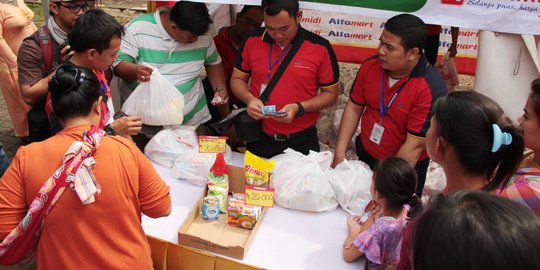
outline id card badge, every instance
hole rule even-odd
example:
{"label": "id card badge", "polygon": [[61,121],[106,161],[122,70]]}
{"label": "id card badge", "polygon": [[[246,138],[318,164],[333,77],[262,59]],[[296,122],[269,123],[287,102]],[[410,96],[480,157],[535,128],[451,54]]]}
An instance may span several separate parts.
{"label": "id card badge", "polygon": [[381,123],[375,123],[371,133],[370,140],[378,145],[380,144],[384,131],[385,130]]}
{"label": "id card badge", "polygon": [[266,89],[267,85],[268,84],[265,83],[261,84],[260,93],[259,97],[260,96],[262,96],[262,95]]}

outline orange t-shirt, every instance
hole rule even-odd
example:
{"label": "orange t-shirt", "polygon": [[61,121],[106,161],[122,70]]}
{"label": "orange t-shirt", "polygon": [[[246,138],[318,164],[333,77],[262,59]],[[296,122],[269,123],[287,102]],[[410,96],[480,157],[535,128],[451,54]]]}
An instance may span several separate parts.
{"label": "orange t-shirt", "polygon": [[[37,269],[152,269],[152,264],[149,245],[141,224],[141,212],[151,217],[158,217],[167,213],[171,204],[169,188],[156,172],[152,165],[131,141],[117,136],[107,136],[102,139],[101,144],[93,156],[96,162],[93,172],[102,189],[95,202],[84,206],[74,191],[66,189],[47,217],[38,246],[37,261]],[[24,216],[29,206],[43,184],[62,163],[63,155],[75,140],[82,140],[83,131],[88,130],[91,126],[75,126],[63,130],[45,141],[24,146],[19,149],[11,165],[0,182],[0,239],[5,238]]]}

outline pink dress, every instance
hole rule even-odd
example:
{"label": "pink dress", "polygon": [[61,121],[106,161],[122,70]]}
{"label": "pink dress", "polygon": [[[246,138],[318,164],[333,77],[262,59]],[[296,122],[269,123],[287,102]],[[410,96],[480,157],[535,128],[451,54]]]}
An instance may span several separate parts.
{"label": "pink dress", "polygon": [[6,4],[0,3],[0,86],[11,120],[12,120],[16,136],[21,137],[28,136],[28,129],[27,114],[29,107],[24,102],[19,88],[17,66],[16,62],[18,51],[23,39],[31,35],[36,31],[36,27],[33,22],[33,13],[24,3],[24,1],[20,0],[18,3],[19,7]]}
{"label": "pink dress", "polygon": [[390,270],[395,269],[399,261],[399,257],[401,246],[401,241],[404,229],[408,221],[406,215],[405,215],[398,219],[387,216],[379,217],[368,230],[361,233],[356,236],[353,243],[367,258],[367,269],[374,270]]}

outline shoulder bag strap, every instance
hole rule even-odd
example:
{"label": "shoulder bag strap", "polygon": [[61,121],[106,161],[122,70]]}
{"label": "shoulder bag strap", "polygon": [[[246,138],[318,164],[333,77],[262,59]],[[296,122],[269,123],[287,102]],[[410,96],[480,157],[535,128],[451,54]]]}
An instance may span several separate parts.
{"label": "shoulder bag strap", "polygon": [[263,93],[259,98],[264,104],[267,101],[272,91],[288,66],[300,48],[305,38],[304,30],[300,27],[297,34],[300,35],[300,41],[295,44],[291,44],[293,45],[291,49],[287,54],[281,63],[276,72],[271,79],[268,84]]}

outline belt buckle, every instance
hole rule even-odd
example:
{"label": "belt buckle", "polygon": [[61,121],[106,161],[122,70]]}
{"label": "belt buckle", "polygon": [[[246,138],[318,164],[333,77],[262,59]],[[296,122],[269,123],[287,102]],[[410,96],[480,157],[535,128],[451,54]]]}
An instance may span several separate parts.
{"label": "belt buckle", "polygon": [[288,139],[288,135],[280,134],[274,134],[273,137],[274,140],[279,142],[286,141]]}

